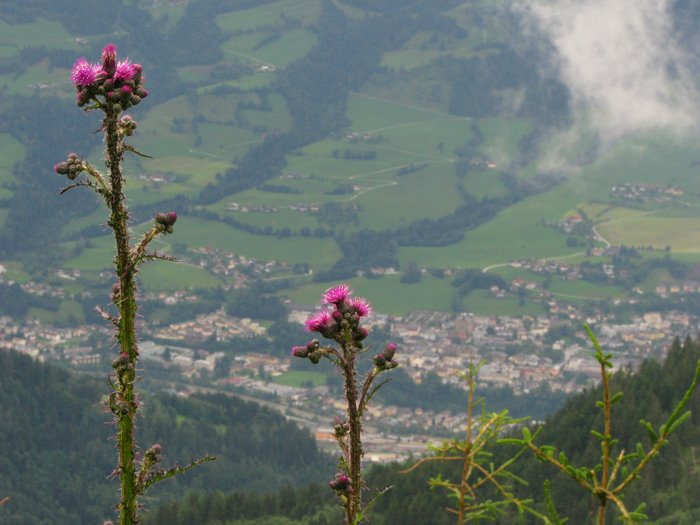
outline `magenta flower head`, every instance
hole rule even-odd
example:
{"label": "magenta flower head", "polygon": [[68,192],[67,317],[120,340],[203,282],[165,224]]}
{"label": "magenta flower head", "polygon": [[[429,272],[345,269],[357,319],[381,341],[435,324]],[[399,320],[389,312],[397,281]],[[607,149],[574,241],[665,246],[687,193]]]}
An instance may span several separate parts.
{"label": "magenta flower head", "polygon": [[322,310],[311,316],[306,322],[305,327],[306,331],[313,332],[320,332],[325,335],[328,332],[335,327],[336,323],[331,314],[326,310]]}
{"label": "magenta flower head", "polygon": [[128,59],[123,61],[119,61],[116,66],[113,78],[115,82],[126,82],[132,79],[136,75],[137,71],[136,67]]}
{"label": "magenta flower head", "polygon": [[102,68],[108,76],[112,76],[115,72],[117,66],[116,57],[116,48],[114,44],[111,43],[106,45],[103,49],[102,56]]}
{"label": "magenta flower head", "polygon": [[327,289],[323,295],[323,299],[325,303],[339,305],[345,301],[352,293],[352,291],[349,286],[345,284],[340,285]]}
{"label": "magenta flower head", "polygon": [[71,80],[76,87],[81,86],[89,86],[96,81],[99,70],[99,66],[90,63],[84,58],[79,58],[75,63],[72,69]]}
{"label": "magenta flower head", "polygon": [[365,317],[371,314],[372,310],[371,304],[364,298],[353,298],[350,304],[352,310],[360,317]]}

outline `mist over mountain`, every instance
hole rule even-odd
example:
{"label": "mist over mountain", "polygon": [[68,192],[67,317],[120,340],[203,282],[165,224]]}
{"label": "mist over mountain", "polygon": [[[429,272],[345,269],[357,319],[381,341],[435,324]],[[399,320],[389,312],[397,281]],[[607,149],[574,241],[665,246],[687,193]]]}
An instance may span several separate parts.
{"label": "mist over mountain", "polygon": [[680,29],[691,22],[680,15],[688,9],[680,2],[650,0],[631,3],[622,1],[558,2],[543,2],[531,1],[515,3],[513,8],[525,18],[526,26],[551,46],[550,66],[555,68],[571,94],[571,109],[575,116],[572,128],[556,139],[560,147],[569,150],[581,146],[587,134],[593,133],[606,151],[620,138],[663,130],[682,136],[694,135],[698,128],[697,43]]}

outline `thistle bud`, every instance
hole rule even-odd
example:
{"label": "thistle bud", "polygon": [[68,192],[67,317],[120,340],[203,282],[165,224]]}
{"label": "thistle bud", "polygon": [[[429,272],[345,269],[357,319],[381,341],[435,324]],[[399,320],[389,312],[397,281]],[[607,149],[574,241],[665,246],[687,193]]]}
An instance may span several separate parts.
{"label": "thistle bud", "polygon": [[154,218],[156,223],[165,227],[172,226],[176,222],[177,218],[177,212],[169,212],[167,213],[157,213]]}
{"label": "thistle bud", "polygon": [[162,452],[162,448],[160,444],[154,444],[145,452],[144,456],[146,460],[155,463],[160,460],[160,456]]}
{"label": "thistle bud", "polygon": [[336,416],[334,426],[334,434],[336,438],[341,438],[345,436],[349,431],[349,427],[348,423],[341,419],[340,417]]}
{"label": "thistle bud", "polygon": [[58,162],[54,167],[54,171],[58,174],[63,175],[67,175],[69,171],[69,166],[67,162]]}
{"label": "thistle bud", "polygon": [[295,346],[293,347],[292,348],[292,354],[294,357],[305,358],[309,355],[309,351],[307,347],[305,346]]}
{"label": "thistle bud", "polygon": [[81,90],[76,93],[76,105],[80,107],[84,106],[89,100],[89,95],[87,90]]}
{"label": "thistle bud", "polygon": [[339,493],[343,493],[348,494],[352,492],[352,480],[346,474],[338,473],[333,480],[329,481],[329,487]]}
{"label": "thistle bud", "polygon": [[374,364],[377,368],[384,369],[387,363],[387,361],[386,357],[382,354],[378,354],[374,359]]}
{"label": "thistle bud", "polygon": [[128,115],[124,115],[118,120],[117,125],[122,134],[126,136],[131,136],[136,128],[137,127],[137,123],[132,117]]}
{"label": "thistle bud", "polygon": [[362,341],[367,338],[369,334],[369,330],[366,328],[362,327],[358,327],[355,331],[355,340],[358,341]]}
{"label": "thistle bud", "polygon": [[383,353],[387,360],[392,360],[395,354],[397,347],[395,343],[390,343],[386,345],[386,346]]}
{"label": "thistle bud", "polygon": [[102,56],[102,68],[107,74],[111,76],[115,72],[117,63],[116,62],[116,49],[115,45],[110,43],[106,45],[103,49]]}

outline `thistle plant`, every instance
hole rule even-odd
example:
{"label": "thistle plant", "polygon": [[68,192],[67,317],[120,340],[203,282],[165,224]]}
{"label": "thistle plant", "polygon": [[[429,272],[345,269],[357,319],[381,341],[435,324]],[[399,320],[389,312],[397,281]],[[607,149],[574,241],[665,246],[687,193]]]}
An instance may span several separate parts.
{"label": "thistle plant", "polygon": [[[455,502],[454,508],[446,509],[456,516],[459,525],[485,519],[496,519],[504,512],[504,508],[513,505],[517,507],[519,511],[528,510],[527,501],[520,500],[512,493],[511,482],[526,483],[511,472],[510,467],[528,447],[523,447],[514,455],[497,466],[493,463],[493,455],[490,450],[505,433],[509,432],[513,425],[521,424],[524,419],[513,419],[506,410],[496,413],[489,413],[484,410],[478,416],[474,414],[476,406],[484,404],[475,398],[476,378],[481,365],[469,364],[468,372],[459,374],[467,384],[468,393],[467,402],[467,417],[465,435],[463,441],[456,438],[444,441],[441,445],[429,445],[428,450],[433,454],[419,460],[413,466],[401,472],[406,474],[429,462],[461,462],[462,466],[459,480],[454,481],[444,478],[439,474],[429,480],[431,488],[439,487],[445,489]],[[496,497],[484,497],[480,494],[489,487]]]}
{"label": "thistle plant", "polygon": [[362,500],[363,482],[362,473],[362,417],[372,397],[389,379],[385,379],[375,384],[376,378],[399,365],[394,359],[396,344],[388,343],[380,354],[374,357],[373,366],[367,373],[362,383],[358,383],[358,357],[370,349],[363,343],[370,331],[359,323],[371,313],[372,307],[366,299],[352,296],[352,291],[347,285],[341,284],[326,291],[323,295],[323,301],[330,308],[324,308],[308,319],[305,328],[335,342],[337,346],[328,346],[315,339],[302,346],[292,347],[293,356],[307,359],[316,365],[323,357],[335,364],[344,378],[344,391],[347,408],[345,418],[337,417],[334,426],[334,436],[341,451],[337,474],[329,483],[330,487],[337,495],[345,511],[346,525],[355,525],[365,518],[369,509],[381,492],[366,507]]}
{"label": "thistle plant", "polygon": [[214,459],[208,456],[184,466],[167,469],[156,468],[161,459],[161,446],[155,443],[142,454],[138,453],[135,437],[135,426],[140,404],[135,387],[139,356],[135,323],[138,306],[136,300],[137,287],[135,279],[141,263],[158,259],[173,260],[170,256],[148,251],[149,245],[157,236],[171,234],[178,215],[174,212],[156,214],[152,225],[136,244],[132,245],[129,229],[129,216],[123,191],[125,181],[122,168],[125,153],[142,154],[125,141],[137,127],[137,121],[122,112],[141,102],[148,94],[144,86],[144,78],[141,65],[125,60],[117,61],[116,46],[109,44],[103,48],[101,63],[93,64],[80,57],[73,67],[71,80],[75,87],[77,105],[87,112],[98,110],[103,112],[101,130],[104,135],[106,175],[75,153],[69,154],[66,160],[55,165],[55,171],[73,181],[61,193],[79,187],[92,189],[103,199],[109,211],[108,225],[113,232],[116,246],[116,254],[114,262],[117,280],[112,288],[112,303],[117,313],[113,314],[98,307],[98,313],[114,326],[119,354],[112,364],[114,372],[110,379],[111,392],[105,406],[113,414],[117,432],[118,465],[114,474],[121,482],[121,497],[117,507],[120,525],[138,524],[139,497],[153,484],[181,473],[200,463]]}
{"label": "thistle plant", "polygon": [[657,456],[668,441],[670,435],[691,416],[691,412],[685,409],[700,379],[700,361],[697,362],[694,375],[690,385],[665,422],[656,429],[650,422],[644,420],[640,421],[647,433],[649,441],[647,448],[638,442],[634,451],[618,450],[619,440],[612,436],[612,407],[622,399],[622,391],[612,394],[610,384],[612,363],[610,354],[604,354],[597,339],[589,327],[584,326],[595,349],[595,358],[600,366],[600,372],[602,381],[603,399],[595,403],[603,412],[603,431],[592,430],[591,434],[600,442],[601,454],[601,462],[592,467],[579,467],[572,465],[564,452],[556,453],[555,447],[547,445],[539,445],[535,443],[539,430],[533,435],[527,427],[522,428],[523,439],[508,438],[500,441],[527,447],[541,460],[549,464],[570,477],[582,488],[593,496],[597,502],[597,510],[594,520],[597,525],[605,525],[607,512],[610,507],[616,508],[622,520],[630,524],[637,524],[648,519],[644,512],[645,504],[641,503],[635,509],[629,510],[624,501],[624,493],[641,475],[652,459]]}

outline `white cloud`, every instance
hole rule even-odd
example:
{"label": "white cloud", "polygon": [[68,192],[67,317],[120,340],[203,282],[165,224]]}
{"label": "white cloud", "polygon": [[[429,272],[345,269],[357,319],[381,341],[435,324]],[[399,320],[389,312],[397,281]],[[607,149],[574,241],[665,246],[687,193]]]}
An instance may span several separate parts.
{"label": "white cloud", "polygon": [[542,33],[551,41],[562,80],[570,89],[578,127],[594,131],[604,146],[624,136],[657,129],[683,133],[697,128],[700,98],[694,81],[688,71],[684,54],[674,40],[669,0],[516,0],[518,11],[525,14],[536,30]]}

